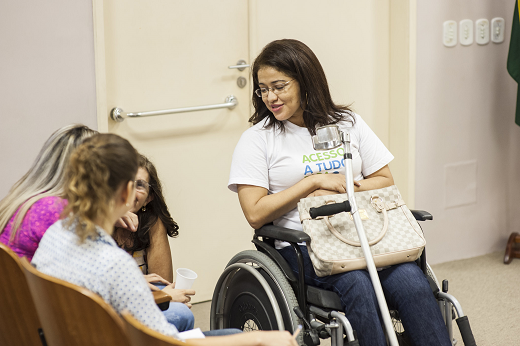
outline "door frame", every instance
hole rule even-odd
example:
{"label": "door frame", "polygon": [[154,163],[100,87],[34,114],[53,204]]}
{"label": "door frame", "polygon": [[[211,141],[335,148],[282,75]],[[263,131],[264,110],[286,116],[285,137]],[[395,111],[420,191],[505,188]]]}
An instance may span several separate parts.
{"label": "door frame", "polygon": [[389,114],[389,149],[395,157],[394,161],[390,164],[395,182],[408,206],[413,209],[415,202],[416,125],[416,59],[417,45],[416,41],[417,27],[417,0],[390,0],[390,51]]}
{"label": "door frame", "polygon": [[96,98],[97,110],[97,123],[99,132],[108,132],[108,128],[109,116],[107,110],[106,76],[105,49],[104,11],[104,0],[92,0],[93,12],[94,43],[95,65]]}

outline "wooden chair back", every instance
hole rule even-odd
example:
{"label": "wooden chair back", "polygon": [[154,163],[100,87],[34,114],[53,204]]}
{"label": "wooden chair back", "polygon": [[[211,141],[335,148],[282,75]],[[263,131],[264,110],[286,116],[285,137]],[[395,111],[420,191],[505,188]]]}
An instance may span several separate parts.
{"label": "wooden chair back", "polygon": [[1,280],[0,289],[0,345],[17,345],[24,346],[45,345],[40,321],[24,274],[18,256],[4,244],[0,243],[0,276]]}
{"label": "wooden chair back", "polygon": [[190,342],[182,342],[174,338],[166,336],[156,331],[155,331],[144,325],[132,316],[126,309],[121,315],[125,323],[126,331],[130,341],[130,346],[189,346]]}
{"label": "wooden chair back", "polygon": [[95,345],[112,346],[129,345],[128,339],[125,333],[123,321],[112,307],[96,294],[87,289],[50,276],[37,271],[24,257],[21,262],[32,295],[45,332],[47,343],[51,346],[90,346]]}

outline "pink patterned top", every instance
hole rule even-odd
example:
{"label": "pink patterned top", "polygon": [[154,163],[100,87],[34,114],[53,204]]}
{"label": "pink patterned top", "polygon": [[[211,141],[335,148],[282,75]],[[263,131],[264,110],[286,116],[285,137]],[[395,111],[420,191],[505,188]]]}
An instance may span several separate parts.
{"label": "pink patterned top", "polygon": [[4,243],[16,253],[20,257],[27,257],[28,260],[31,261],[42,237],[49,227],[60,219],[60,215],[67,204],[67,201],[59,197],[53,196],[49,196],[41,199],[32,205],[27,212],[22,222],[19,230],[14,240],[10,242],[11,233],[14,220],[19,210],[18,209],[6,226],[0,237],[0,242]]}

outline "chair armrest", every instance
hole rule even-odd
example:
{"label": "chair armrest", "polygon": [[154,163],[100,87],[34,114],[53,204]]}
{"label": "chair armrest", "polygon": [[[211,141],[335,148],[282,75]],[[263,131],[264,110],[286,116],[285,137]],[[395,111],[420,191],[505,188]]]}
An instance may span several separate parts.
{"label": "chair armrest", "polygon": [[162,291],[152,291],[152,293],[154,297],[155,302],[161,311],[164,311],[168,309],[170,304],[171,298],[171,296],[166,293]]}
{"label": "chair armrest", "polygon": [[171,301],[171,296],[166,293],[165,293],[162,291],[152,291],[156,304],[160,304],[162,303]]}
{"label": "chair armrest", "polygon": [[310,241],[310,238],[308,234],[302,231],[295,230],[273,225],[271,224],[262,226],[260,229],[255,230],[255,235],[290,242],[297,243]]}
{"label": "chair armrest", "polygon": [[410,210],[417,221],[422,221],[433,220],[433,217],[429,212],[420,210]]}

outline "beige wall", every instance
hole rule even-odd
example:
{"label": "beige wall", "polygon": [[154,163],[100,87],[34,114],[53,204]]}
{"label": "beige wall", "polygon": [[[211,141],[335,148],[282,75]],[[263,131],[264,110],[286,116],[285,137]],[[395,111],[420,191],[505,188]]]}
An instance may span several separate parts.
{"label": "beige wall", "polygon": [[92,5],[90,1],[79,1],[56,0],[49,2],[20,1],[2,1],[0,12],[0,179],[0,198],[4,197],[10,188],[27,170],[48,136],[59,127],[72,123],[82,123],[97,129],[92,14]]}
{"label": "beige wall", "polygon": [[[514,124],[514,113],[516,94],[516,83],[507,75],[506,64],[514,5],[514,1],[504,0],[469,0],[459,1],[444,0],[440,1],[417,1],[417,71],[416,207],[430,211],[434,216],[434,221],[423,224],[426,233],[429,263],[435,263],[475,256],[504,249],[507,235],[520,226],[518,219],[520,185],[517,174],[520,163],[518,147],[520,143],[520,128]],[[442,45],[442,23],[447,20],[479,19],[501,17],[506,20],[505,41],[499,44],[460,46],[449,48]]]}

